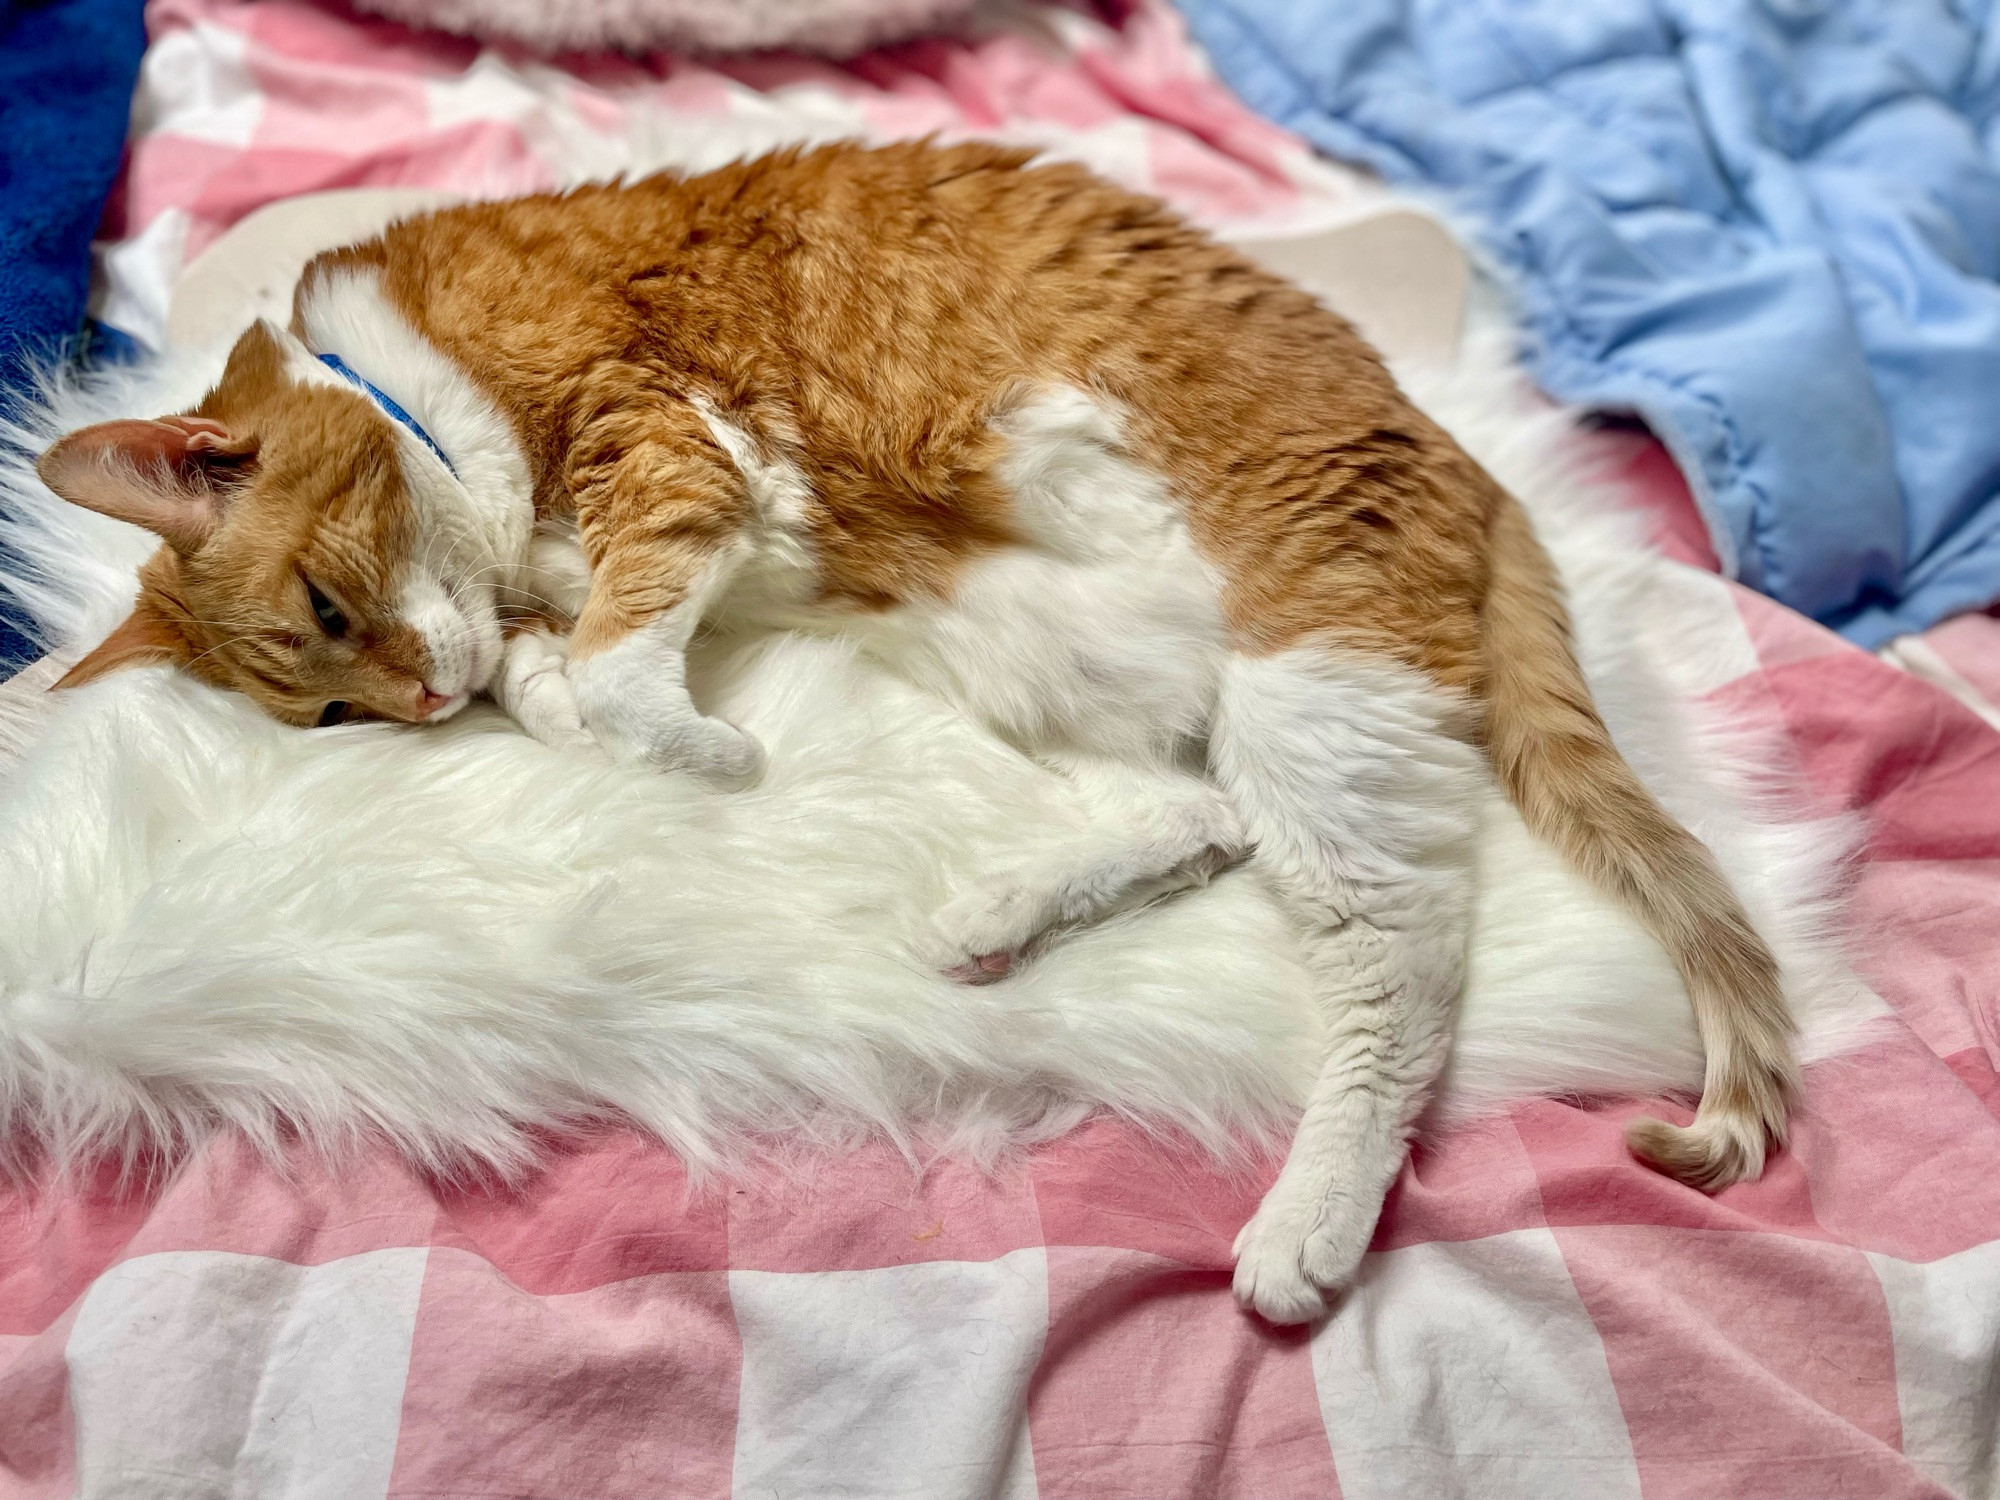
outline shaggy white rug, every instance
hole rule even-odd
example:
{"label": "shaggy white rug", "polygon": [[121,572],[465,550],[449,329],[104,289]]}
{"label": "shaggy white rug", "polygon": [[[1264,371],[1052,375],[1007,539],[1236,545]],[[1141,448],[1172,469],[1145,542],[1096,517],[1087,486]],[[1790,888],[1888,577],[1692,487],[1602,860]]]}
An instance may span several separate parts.
{"label": "shaggy white rug", "polygon": [[[1290,931],[1245,871],[1072,937],[1002,984],[962,989],[925,970],[911,950],[925,916],[963,881],[1089,831],[1065,784],[837,643],[777,638],[701,664],[698,693],[769,747],[769,777],[745,794],[558,757],[485,709],[421,732],[375,724],[305,732],[270,724],[241,700],[159,670],[135,671],[56,698],[16,686],[0,728],[14,762],[0,773],[0,1128],[15,1160],[35,1142],[58,1159],[183,1145],[226,1123],[269,1146],[295,1132],[330,1150],[375,1129],[432,1169],[520,1168],[538,1131],[611,1114],[641,1123],[697,1164],[722,1162],[756,1139],[846,1140],[867,1131],[983,1159],[1107,1109],[1221,1149],[1283,1131],[1314,1070],[1316,1030]],[[1525,390],[1490,333],[1449,372],[1404,372],[1420,400],[1526,501],[1570,582],[1588,671],[1623,748],[1668,806],[1714,846],[1782,959],[1811,1057],[1840,1048],[1879,1007],[1828,938],[1848,828],[1772,819],[1748,732],[1701,721],[1688,702],[1755,661],[1721,583],[1646,555],[1606,494],[1573,467],[1566,419]],[[1701,1066],[1687,1002],[1662,951],[1532,839],[1496,791],[1485,810],[1477,928],[1457,1050],[1434,1124],[1533,1093],[1648,1093],[1697,1085]],[[69,656],[123,617],[149,538],[53,500],[18,455],[0,470],[5,539],[34,566],[14,589]],[[188,405],[217,365],[188,358],[58,393],[41,432]]]}

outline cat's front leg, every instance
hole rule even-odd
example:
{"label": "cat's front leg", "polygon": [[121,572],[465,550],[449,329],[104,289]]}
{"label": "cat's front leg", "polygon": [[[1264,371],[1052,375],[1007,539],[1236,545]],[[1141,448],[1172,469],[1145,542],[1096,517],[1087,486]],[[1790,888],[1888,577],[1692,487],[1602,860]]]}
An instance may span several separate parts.
{"label": "cat's front leg", "polygon": [[765,759],[760,745],[740,728],[698,710],[687,688],[686,651],[700,624],[723,596],[745,551],[751,515],[741,476],[712,438],[699,414],[683,401],[605,417],[577,446],[586,457],[571,466],[581,537],[590,565],[589,590],[569,645],[567,673],[585,730],[616,757],[671,770],[689,770],[725,788],[746,786],[760,777]]}
{"label": "cat's front leg", "polygon": [[573,684],[567,678],[569,636],[589,594],[589,568],[574,516],[557,516],[536,523],[526,559],[499,591],[500,603],[510,620],[505,633],[501,666],[488,690],[495,703],[533,738],[554,749],[567,750],[596,745],[584,727]]}
{"label": "cat's front leg", "polygon": [[501,708],[533,738],[556,750],[569,750],[595,744],[584,726],[574,687],[567,675],[568,637],[538,625],[513,631],[505,641],[501,668],[492,686],[492,695]]}
{"label": "cat's front leg", "polygon": [[616,757],[668,770],[688,770],[726,789],[753,785],[762,775],[765,757],[758,741],[735,725],[699,712],[686,687],[685,651],[699,620],[698,603],[693,598],[605,641],[588,605],[571,646],[567,675],[586,731]]}

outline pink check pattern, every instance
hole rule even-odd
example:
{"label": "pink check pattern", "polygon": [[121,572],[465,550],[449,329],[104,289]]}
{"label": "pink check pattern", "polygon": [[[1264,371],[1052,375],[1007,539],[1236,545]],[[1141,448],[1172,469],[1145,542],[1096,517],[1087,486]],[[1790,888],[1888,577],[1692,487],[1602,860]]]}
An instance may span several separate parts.
{"label": "pink check pattern", "polygon": [[[1793,1143],[1760,1181],[1706,1198],[1637,1167],[1620,1148],[1620,1123],[1640,1107],[1537,1102],[1419,1149],[1394,1190],[1361,1284],[1317,1331],[1274,1331],[1239,1313],[1228,1295],[1230,1241],[1262,1187],[1111,1122],[1091,1125],[993,1179],[947,1163],[918,1180],[886,1150],[812,1162],[798,1177],[695,1187],[660,1148],[616,1133],[563,1152],[520,1194],[439,1189],[387,1157],[278,1173],[227,1142],[210,1147],[156,1194],[122,1193],[110,1179],[0,1191],[0,1496],[911,1496],[1246,1497],[1903,1497],[1995,1494],[2000,1475],[2000,734],[1964,704],[1756,596],[1715,585],[1755,664],[1717,694],[1733,711],[1777,726],[1812,797],[1870,820],[1852,898],[1859,965],[1896,1014],[1864,1052],[1811,1069]],[[1211,219],[1280,219],[1327,186],[1295,166],[1296,148],[1211,85],[1163,9],[1062,19],[1062,47],[1016,35],[898,49],[843,68],[768,59],[719,71],[666,60],[530,74],[491,54],[288,0],[154,0],[154,49],[122,207],[123,297],[142,312],[184,256],[262,201],[311,188],[373,182],[525,189],[547,179],[531,124],[553,88],[613,128],[627,88],[694,113],[833,101],[877,129],[1064,133],[1126,143],[1131,175]],[[1603,438],[1674,552],[1710,566],[1684,490],[1656,446]],[[2000,684],[2000,652],[1975,625],[1949,643],[1964,677]]]}

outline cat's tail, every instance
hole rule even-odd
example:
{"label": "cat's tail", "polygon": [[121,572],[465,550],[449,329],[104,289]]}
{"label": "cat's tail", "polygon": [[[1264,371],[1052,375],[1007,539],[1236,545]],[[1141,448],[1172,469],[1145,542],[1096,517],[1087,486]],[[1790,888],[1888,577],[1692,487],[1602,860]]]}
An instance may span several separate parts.
{"label": "cat's tail", "polygon": [[1636,1119],[1627,1129],[1627,1144],[1642,1161],[1706,1191],[1760,1174],[1768,1143],[1781,1143],[1798,1078],[1790,1044],[1795,1027],[1781,991],[1778,967],[1709,851],[1654,800],[1611,741],[1573,653],[1559,579],[1517,501],[1503,494],[1490,531],[1491,578],[1482,621],[1488,676],[1487,747],[1493,766],[1529,828],[1560,850],[1599,887],[1616,896],[1667,949],[1687,986],[1706,1056],[1704,1091],[1692,1125],[1680,1128],[1656,1119]]}

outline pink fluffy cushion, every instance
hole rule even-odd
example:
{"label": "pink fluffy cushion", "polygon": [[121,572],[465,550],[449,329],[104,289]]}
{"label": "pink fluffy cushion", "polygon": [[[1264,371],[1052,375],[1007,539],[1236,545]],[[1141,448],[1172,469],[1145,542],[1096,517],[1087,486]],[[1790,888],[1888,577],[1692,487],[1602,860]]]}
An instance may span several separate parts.
{"label": "pink fluffy cushion", "polygon": [[779,48],[842,56],[930,30],[970,11],[978,0],[353,0],[359,7],[406,23],[485,39],[517,41],[541,52],[614,50],[636,52],[662,48],[707,53],[736,52]]}

